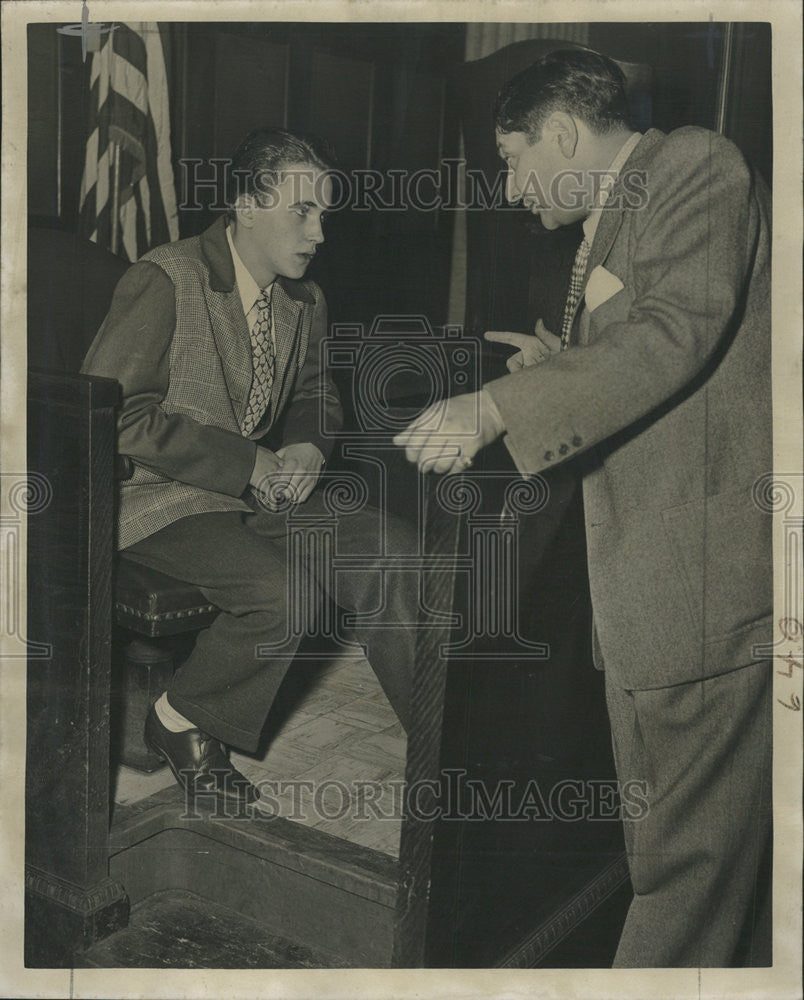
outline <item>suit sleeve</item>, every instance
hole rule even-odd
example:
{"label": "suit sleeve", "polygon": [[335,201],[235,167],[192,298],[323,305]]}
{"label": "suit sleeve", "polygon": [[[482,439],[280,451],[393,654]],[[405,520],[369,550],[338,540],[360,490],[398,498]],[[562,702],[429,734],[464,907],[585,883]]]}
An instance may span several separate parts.
{"label": "suit sleeve", "polygon": [[318,447],[325,459],[329,457],[334,443],[332,432],[339,430],[343,419],[342,409],[337,389],[326,366],[323,347],[328,328],[326,300],[321,289],[312,285],[316,297],[306,357],[296,382],[291,400],[287,408],[284,423],[283,446],[298,443],[311,443]]}
{"label": "suit sleeve", "polygon": [[626,320],[608,323],[592,343],[572,348],[541,365],[522,370],[485,385],[501,412],[507,431],[506,443],[521,474],[533,474],[589,448],[640,420],[686,389],[706,367],[730,333],[750,271],[751,232],[756,230],[756,209],[750,173],[736,147],[712,133],[701,133],[674,155],[668,150],[648,176],[648,202],[639,212],[632,230],[632,302]]}
{"label": "suit sleeve", "polygon": [[169,277],[159,265],[147,261],[134,264],[118,283],[109,312],[84,361],[82,372],[117,379],[122,388],[123,401],[118,420],[118,451],[141,466],[183,483],[232,496],[240,496],[247,486],[254,465],[256,444],[252,441],[219,427],[202,424],[183,414],[166,412],[162,405],[168,390],[170,378],[170,353],[175,324],[175,289]]}

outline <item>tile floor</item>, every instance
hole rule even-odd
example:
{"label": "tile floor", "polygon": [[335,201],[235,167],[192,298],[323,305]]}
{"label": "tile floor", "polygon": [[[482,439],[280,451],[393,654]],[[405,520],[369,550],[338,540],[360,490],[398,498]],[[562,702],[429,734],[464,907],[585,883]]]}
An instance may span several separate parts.
{"label": "tile floor", "polygon": [[[232,752],[231,758],[236,767],[261,789],[260,809],[398,858],[406,742],[405,734],[368,663],[360,653],[353,652],[323,662],[297,661],[292,667],[267,722],[268,744],[254,755]],[[174,780],[166,767],[148,776],[121,766],[116,777],[115,800],[119,805],[137,801],[171,784]]]}

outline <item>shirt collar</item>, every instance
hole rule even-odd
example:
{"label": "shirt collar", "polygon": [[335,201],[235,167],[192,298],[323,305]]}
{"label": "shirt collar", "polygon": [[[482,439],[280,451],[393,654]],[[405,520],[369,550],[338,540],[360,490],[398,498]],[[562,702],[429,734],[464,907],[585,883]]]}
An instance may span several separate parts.
{"label": "shirt collar", "polygon": [[[232,256],[235,274],[235,281],[246,317],[263,291],[258,285],[239,255],[234,245],[230,226],[226,226],[226,237]],[[265,291],[271,291],[273,283],[265,287]]]}
{"label": "shirt collar", "polygon": [[634,132],[624,143],[602,177],[598,197],[598,202],[583,223],[583,229],[586,240],[591,245],[594,239],[603,208],[622,168],[641,138],[643,133]]}

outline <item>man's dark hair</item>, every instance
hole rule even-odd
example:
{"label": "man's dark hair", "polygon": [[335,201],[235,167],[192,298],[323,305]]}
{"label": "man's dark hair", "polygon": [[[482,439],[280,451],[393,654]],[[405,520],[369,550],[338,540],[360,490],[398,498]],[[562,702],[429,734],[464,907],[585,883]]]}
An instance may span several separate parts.
{"label": "man's dark hair", "polygon": [[234,153],[227,178],[226,189],[227,214],[230,219],[235,218],[234,205],[240,195],[263,194],[278,183],[279,174],[283,168],[295,163],[308,164],[323,171],[333,170],[336,164],[334,152],[326,140],[310,133],[293,133],[278,127],[261,127],[250,132],[242,141]]}
{"label": "man's dark hair", "polygon": [[551,112],[559,110],[577,117],[598,135],[622,126],[631,127],[625,89],[626,79],[620,68],[609,58],[591,50],[570,49],[552,51],[512,78],[499,93],[494,106],[495,125],[501,133],[524,132],[531,144],[540,138],[542,126]]}

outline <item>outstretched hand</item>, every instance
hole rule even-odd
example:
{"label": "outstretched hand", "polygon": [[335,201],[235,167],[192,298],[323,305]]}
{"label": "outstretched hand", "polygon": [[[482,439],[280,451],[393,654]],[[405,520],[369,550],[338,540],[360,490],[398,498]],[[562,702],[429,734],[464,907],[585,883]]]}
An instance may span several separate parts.
{"label": "outstretched hand", "polygon": [[504,424],[494,402],[485,390],[474,393],[462,395],[432,404],[393,439],[395,444],[404,448],[408,460],[417,464],[420,472],[452,473],[461,472],[470,466],[477,452],[505,431]]}

